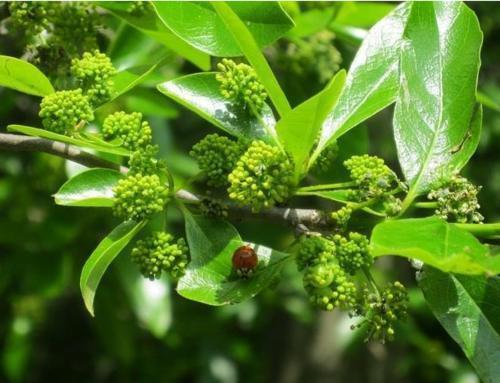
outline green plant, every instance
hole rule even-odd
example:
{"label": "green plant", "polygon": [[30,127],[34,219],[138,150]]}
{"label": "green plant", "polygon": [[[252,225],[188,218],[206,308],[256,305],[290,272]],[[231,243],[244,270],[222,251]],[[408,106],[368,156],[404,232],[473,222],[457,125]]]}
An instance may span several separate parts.
{"label": "green plant", "polygon": [[[482,223],[477,196],[480,189],[458,174],[477,149],[482,122],[482,107],[476,99],[482,33],[475,15],[464,3],[403,3],[383,18],[367,33],[347,73],[338,69],[341,61],[337,51],[324,46],[334,38],[330,32],[290,42],[296,62],[286,70],[299,76],[319,49],[322,59],[312,73],[325,88],[293,108],[261,49],[287,32],[301,33],[278,3],[247,4],[255,14],[232,3],[214,2],[200,8],[191,3],[168,2],[160,3],[101,5],[145,34],[169,36],[163,40],[172,50],[206,70],[208,54],[223,58],[213,72],[196,73],[160,83],[157,90],[191,110],[231,137],[209,134],[193,146],[190,153],[199,165],[200,174],[182,180],[171,165],[158,160],[151,127],[140,111],[107,113],[106,107],[147,78],[157,63],[145,71],[117,72],[110,58],[95,49],[95,22],[89,18],[87,8],[67,5],[54,6],[58,19],[50,19],[41,9],[11,6],[13,24],[23,25],[27,18],[44,20],[39,28],[48,28],[54,37],[46,42],[49,50],[61,43],[72,61],[68,72],[51,74],[51,82],[34,66],[23,62],[29,73],[2,73],[1,85],[43,97],[40,113],[44,130],[12,124],[10,130],[79,147],[75,153],[26,145],[26,150],[42,149],[88,165],[99,166],[72,178],[55,195],[58,204],[91,207],[109,207],[122,222],[100,243],[83,268],[80,289],[91,314],[97,285],[111,262],[142,229],[155,234],[137,242],[131,256],[146,277],[154,280],[165,270],[177,284],[179,295],[214,306],[243,302],[279,280],[282,270],[293,260],[302,276],[305,294],[316,307],[329,311],[339,308],[358,320],[352,327],[365,329],[367,339],[392,340],[409,312],[407,289],[389,273],[378,270],[376,259],[392,254],[421,262],[417,279],[437,318],[460,345],[485,382],[499,378],[494,364],[478,351],[485,343],[498,354],[500,347],[497,318],[484,308],[472,285],[480,290],[499,283],[500,259],[493,245],[500,235],[500,223]],[[355,128],[394,103],[393,130],[401,174],[376,155],[342,152]],[[247,218],[284,221],[299,238],[277,250],[242,240],[234,224]],[[260,261],[248,278],[241,278],[231,265],[232,254],[243,246],[252,247]],[[176,209],[184,215],[186,243],[159,229],[169,209]],[[446,278],[457,299],[436,296],[434,291]],[[70,40],[82,33],[92,41],[72,47],[56,38],[61,33]],[[70,11],[78,13],[75,30],[70,33],[60,17]],[[488,330],[489,339],[477,338],[478,350],[470,346],[469,334]],[[90,128],[94,113],[100,113],[98,133]],[[2,134],[3,148],[19,137]],[[464,324],[471,309],[480,320]],[[173,10],[190,16],[180,23]],[[154,21],[156,30],[145,29],[144,22]],[[259,20],[273,14],[273,24]],[[326,181],[320,181],[316,173],[326,174]],[[243,57],[239,64],[227,57]],[[98,154],[81,153],[87,147]],[[38,27],[28,31],[32,34],[41,33]],[[73,91],[60,84],[78,86]],[[17,62],[2,55],[4,62]],[[460,281],[470,277],[470,286]]]}

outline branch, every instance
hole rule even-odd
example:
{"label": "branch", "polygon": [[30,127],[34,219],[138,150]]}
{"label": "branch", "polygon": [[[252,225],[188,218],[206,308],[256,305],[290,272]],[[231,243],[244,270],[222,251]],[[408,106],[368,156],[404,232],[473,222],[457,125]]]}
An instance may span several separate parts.
{"label": "branch", "polygon": [[[117,170],[124,174],[128,173],[128,168],[106,160],[102,159],[75,146],[59,142],[46,139],[12,134],[0,133],[0,150],[15,151],[43,152],[55,155],[88,167],[102,167]],[[276,207],[256,213],[253,213],[249,208],[238,206],[234,204],[229,204],[228,207],[230,215],[236,218],[246,218],[251,217],[288,223],[294,226],[300,225],[313,226],[324,226],[326,222],[321,211],[313,209],[285,208]],[[200,203],[203,197],[192,193],[186,190],[181,189],[176,192],[176,197],[180,200],[190,203]]]}

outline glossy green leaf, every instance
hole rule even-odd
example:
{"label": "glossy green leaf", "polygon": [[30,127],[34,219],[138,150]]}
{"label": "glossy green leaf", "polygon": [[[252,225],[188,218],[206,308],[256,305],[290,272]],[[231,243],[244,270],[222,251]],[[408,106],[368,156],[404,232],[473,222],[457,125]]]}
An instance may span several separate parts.
{"label": "glossy green leaf", "polygon": [[298,106],[284,116],[276,125],[276,129],[279,138],[287,152],[292,156],[295,166],[295,176],[297,181],[307,171],[308,159],[312,149],[317,140],[321,126],[328,114],[336,103],[345,81],[345,71],[343,70],[338,72],[324,90],[319,93]]}
{"label": "glossy green leaf", "polygon": [[482,244],[470,233],[461,229],[454,224],[450,224],[437,217],[421,218],[386,221],[375,226],[371,238],[372,253],[376,257],[391,255],[395,255],[419,260],[427,264],[446,272],[474,275],[487,273],[496,274],[500,273],[500,256],[490,256],[488,247]]}
{"label": "glossy green leaf", "polygon": [[109,266],[112,262],[138,232],[142,229],[146,222],[144,221],[139,223],[132,221],[128,221],[119,225],[109,234],[103,239],[84,264],[80,279],[80,289],[86,307],[90,314],[94,317],[93,305],[95,294],[102,277]]}
{"label": "glossy green leaf", "polygon": [[124,176],[116,170],[97,168],[93,168],[78,174],[64,183],[54,196],[55,203],[59,205],[68,206],[97,207],[112,207],[114,195],[113,189],[117,183]]}
{"label": "glossy green leaf", "polygon": [[256,117],[248,111],[237,106],[224,98],[221,94],[219,88],[219,84],[215,77],[215,73],[199,73],[178,78],[158,85],[158,90],[199,115],[203,118],[230,134],[237,137],[258,138],[268,141],[272,141],[276,134],[274,129],[275,121],[272,111],[266,104],[262,110],[260,118]]}
{"label": "glossy green leaf", "polygon": [[355,1],[347,1],[339,4],[339,9],[334,19],[335,23],[360,28],[369,28],[391,12],[395,7],[394,3],[363,2]]}
{"label": "glossy green leaf", "polygon": [[177,290],[180,295],[186,298],[210,305],[222,305],[238,303],[251,298],[275,281],[281,271],[283,265],[288,258],[286,254],[278,252],[266,247],[258,245],[253,245],[259,259],[259,264],[254,274],[249,279],[243,279],[237,276],[232,266],[232,255],[236,249],[248,243],[242,241],[236,229],[230,224],[225,221],[198,216],[194,216],[187,212],[185,216],[186,222],[186,233],[191,255],[191,261],[185,275],[178,282]]}
{"label": "glossy green leaf", "polygon": [[477,145],[481,121],[481,110],[475,108],[477,79],[480,63],[480,49],[482,41],[482,35],[478,21],[473,12],[463,3],[414,2],[405,33],[405,45],[401,55],[401,87],[394,115],[394,132],[399,159],[404,175],[410,186],[406,205],[417,195],[426,192],[437,179],[464,166],[474,151]]}
{"label": "glossy green leaf", "polygon": [[43,138],[77,146],[93,149],[100,152],[114,154],[122,156],[129,156],[130,152],[122,148],[114,146],[110,144],[99,143],[95,141],[80,139],[55,133],[47,130],[21,125],[8,125],[7,130],[11,132],[17,132],[32,136]]}
{"label": "glossy green leaf", "polygon": [[128,2],[108,2],[102,1],[97,4],[106,9],[129,24],[133,27],[167,47],[179,55],[185,58],[204,71],[210,68],[210,59],[208,55],[190,45],[171,31],[157,15],[154,7],[148,8],[146,12],[142,15],[136,15],[130,14],[127,10],[130,5]]}
{"label": "glossy green leaf", "polygon": [[326,9],[313,9],[299,14],[293,18],[295,25],[287,34],[288,37],[296,38],[307,37],[323,30],[328,27],[333,18],[335,10],[333,6]]}
{"label": "glossy green leaf", "polygon": [[403,40],[403,34],[411,3],[403,3],[392,12],[375,25],[369,32],[359,49],[352,63],[347,76],[345,86],[335,107],[330,114],[323,125],[319,144],[313,156],[313,161],[328,144],[352,128],[395,101],[399,87],[398,69],[400,52]]}
{"label": "glossy green leaf", "polygon": [[497,383],[500,379],[500,306],[498,302],[500,295],[500,277],[486,278],[482,276],[468,276],[448,274],[426,267],[419,277],[419,285],[422,289],[426,300],[432,311],[441,324],[452,338],[458,343],[474,367],[482,382],[487,383]]}
{"label": "glossy green leaf", "polygon": [[124,102],[130,110],[139,110],[143,115],[150,116],[156,116],[166,118],[174,118],[178,116],[178,112],[176,107],[173,102],[164,97],[154,89],[140,87],[137,88],[126,96]]}
{"label": "glossy green leaf", "polygon": [[54,89],[48,78],[36,67],[26,61],[16,58],[8,56],[0,55],[0,85],[9,88],[28,94],[42,97],[54,93]]}
{"label": "glossy green leaf", "polygon": [[[279,115],[283,116],[291,110],[289,103],[274,74],[262,52],[260,47],[249,29],[249,25],[243,15],[238,15],[227,2],[211,2],[212,5],[223,22],[229,31],[229,35],[233,37],[244,55],[254,69],[261,83],[263,84]],[[233,7],[237,4],[252,4],[254,3],[234,2]],[[266,3],[269,4],[278,4],[276,3]]]}
{"label": "glossy green leaf", "polygon": [[[156,2],[155,6],[160,17],[170,29],[183,39],[198,49],[211,55],[220,57],[241,56],[242,51],[225,24],[218,16],[211,4],[207,2],[185,1],[169,1],[165,2]],[[228,3],[231,8],[246,25],[261,48],[275,41],[294,25],[292,21],[277,2],[252,1],[250,2],[232,2]]]}

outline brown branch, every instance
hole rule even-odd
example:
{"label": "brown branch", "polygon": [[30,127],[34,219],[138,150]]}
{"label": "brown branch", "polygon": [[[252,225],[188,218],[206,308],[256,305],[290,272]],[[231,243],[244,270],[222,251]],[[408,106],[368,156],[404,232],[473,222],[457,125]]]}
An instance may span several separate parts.
{"label": "brown branch", "polygon": [[[75,146],[59,142],[46,139],[5,133],[0,133],[0,150],[14,151],[43,152],[55,155],[88,167],[103,167],[118,170],[124,174],[128,172],[128,168],[106,160],[102,159]],[[258,213],[254,213],[248,208],[238,206],[234,204],[228,204],[230,214],[235,217],[242,218],[252,217],[262,219],[285,222],[295,226],[299,225],[316,226],[326,223],[320,210],[312,209],[286,208],[276,207],[262,211]],[[176,192],[176,197],[180,200],[190,203],[200,203],[203,197],[199,196],[188,191],[181,189]]]}

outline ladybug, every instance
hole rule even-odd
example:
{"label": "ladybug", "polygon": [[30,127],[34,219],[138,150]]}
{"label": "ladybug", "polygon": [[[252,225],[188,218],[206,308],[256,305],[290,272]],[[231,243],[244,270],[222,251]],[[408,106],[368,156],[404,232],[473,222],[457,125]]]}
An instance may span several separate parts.
{"label": "ladybug", "polygon": [[233,268],[240,277],[245,278],[250,277],[257,266],[258,262],[258,258],[256,253],[252,247],[244,245],[235,250],[232,257],[232,262]]}

